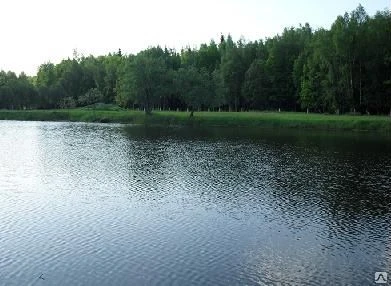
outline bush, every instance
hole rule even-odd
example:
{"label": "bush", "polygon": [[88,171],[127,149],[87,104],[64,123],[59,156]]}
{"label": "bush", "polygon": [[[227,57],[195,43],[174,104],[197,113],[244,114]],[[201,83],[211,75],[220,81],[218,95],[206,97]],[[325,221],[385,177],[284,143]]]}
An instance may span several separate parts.
{"label": "bush", "polygon": [[102,101],[103,96],[101,92],[96,88],[92,88],[89,90],[83,95],[79,97],[78,102],[80,106],[85,106],[89,105]]}

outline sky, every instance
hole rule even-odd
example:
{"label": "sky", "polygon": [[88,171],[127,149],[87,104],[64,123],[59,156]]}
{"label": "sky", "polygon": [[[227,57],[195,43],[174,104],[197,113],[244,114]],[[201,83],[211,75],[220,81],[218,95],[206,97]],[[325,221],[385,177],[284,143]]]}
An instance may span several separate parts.
{"label": "sky", "polygon": [[151,46],[161,45],[179,50],[184,46],[197,47],[202,43],[209,43],[211,39],[218,41],[221,33],[232,35],[234,40],[238,40],[241,36],[252,41],[280,34],[285,27],[297,26],[307,22],[314,28],[329,28],[338,16],[355,9],[360,2],[371,17],[379,10],[390,9],[391,0],[322,0],[289,0],[199,0],[195,1],[179,0],[97,0],[93,1],[83,0],[33,0],[2,0],[0,7],[0,70],[13,71],[18,74],[23,71],[29,75],[35,75],[40,64],[47,62],[58,63],[65,58],[72,57],[74,49],[86,56],[91,54],[96,56],[116,52],[120,47],[124,54],[136,53]]}

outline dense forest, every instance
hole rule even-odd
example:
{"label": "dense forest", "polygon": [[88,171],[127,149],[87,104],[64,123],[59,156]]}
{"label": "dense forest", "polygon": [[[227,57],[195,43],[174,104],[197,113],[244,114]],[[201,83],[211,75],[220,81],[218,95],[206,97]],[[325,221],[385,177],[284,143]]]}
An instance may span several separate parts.
{"label": "dense forest", "polygon": [[151,47],[134,55],[124,55],[120,51],[104,56],[80,56],[75,52],[72,59],[67,59],[57,64],[45,63],[40,66],[36,76],[28,77],[23,73],[18,76],[12,72],[0,71],[0,109],[41,109],[82,107],[98,103],[116,104],[125,108],[140,108],[149,113],[154,109],[173,110],[224,110],[228,111],[255,110],[274,110],[334,113],[391,114],[391,14],[389,10],[380,11],[370,18],[361,5],[353,11],[337,18],[329,30],[323,29],[313,30],[309,24],[295,28],[285,28],[281,35],[253,42],[242,39],[235,42],[230,35],[221,35],[220,41],[200,45],[198,49],[185,48],[178,52],[172,49],[157,47]]}

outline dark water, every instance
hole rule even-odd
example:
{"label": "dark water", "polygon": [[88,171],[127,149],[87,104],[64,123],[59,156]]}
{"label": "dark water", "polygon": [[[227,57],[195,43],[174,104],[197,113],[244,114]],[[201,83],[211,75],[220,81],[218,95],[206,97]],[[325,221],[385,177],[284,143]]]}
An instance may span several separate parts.
{"label": "dark water", "polygon": [[374,285],[374,272],[391,270],[391,137],[362,133],[333,133],[239,129],[210,129],[154,128],[74,123],[17,122],[1,121],[0,126],[0,285]]}

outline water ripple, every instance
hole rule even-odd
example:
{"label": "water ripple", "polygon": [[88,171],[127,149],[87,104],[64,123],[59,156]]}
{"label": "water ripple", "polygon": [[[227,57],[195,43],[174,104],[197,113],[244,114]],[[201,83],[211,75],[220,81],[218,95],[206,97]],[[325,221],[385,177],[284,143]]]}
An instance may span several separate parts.
{"label": "water ripple", "polygon": [[[390,264],[390,247],[391,195],[389,191],[391,167],[390,139],[363,135],[298,133],[290,131],[270,132],[262,130],[163,128],[75,123],[14,122],[4,121],[0,123],[0,151],[2,155],[0,162],[0,275],[6,285],[64,285],[263,285],[278,284],[301,285],[336,284],[359,285],[372,283],[373,272],[386,269]],[[42,273],[46,280],[38,280]]]}

